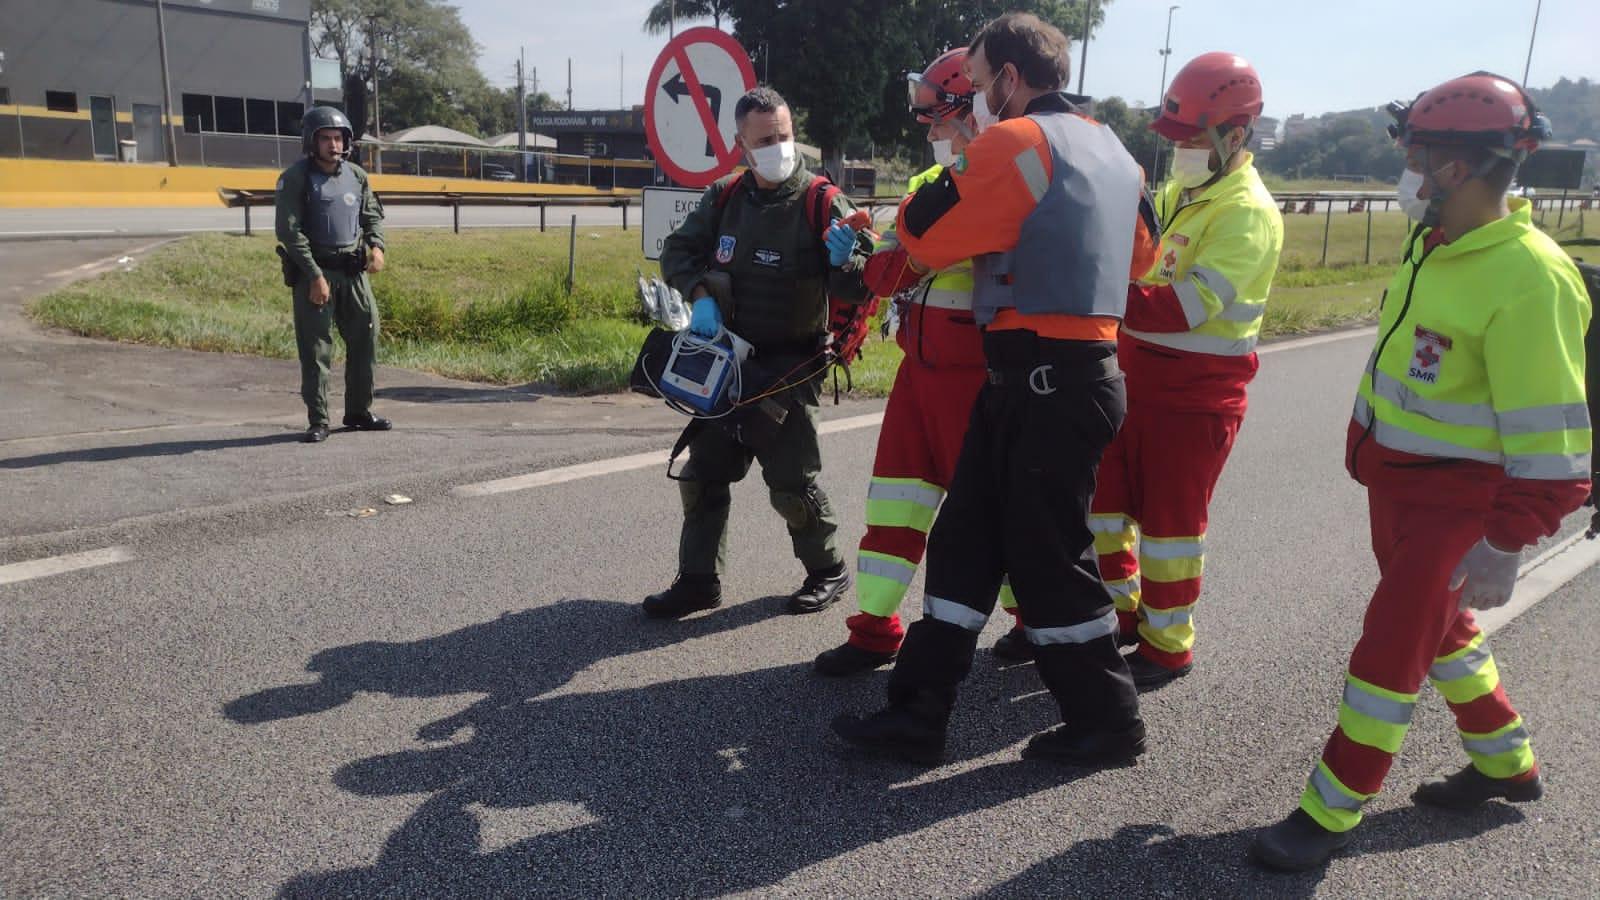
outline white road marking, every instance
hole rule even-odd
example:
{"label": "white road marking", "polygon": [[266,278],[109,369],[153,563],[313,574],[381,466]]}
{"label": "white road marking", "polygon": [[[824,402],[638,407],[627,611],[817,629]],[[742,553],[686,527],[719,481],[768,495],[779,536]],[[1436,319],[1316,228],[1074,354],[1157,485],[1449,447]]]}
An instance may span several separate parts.
{"label": "white road marking", "polygon": [[134,554],[125,547],[115,546],[107,548],[28,561],[0,566],[0,586],[79,570],[128,561],[134,558]]}
{"label": "white road marking", "polygon": [[[457,486],[451,491],[454,495],[464,497],[480,497],[523,490],[666,464],[669,450],[657,450],[643,453],[540,471],[488,481]],[[831,434],[880,425],[883,417],[880,412],[823,422],[818,429],[820,434]]]}
{"label": "white road marking", "polygon": [[1600,539],[1586,541],[1584,532],[1580,531],[1559,542],[1535,559],[1522,567],[1511,601],[1503,607],[1476,613],[1477,622],[1485,632],[1494,633],[1600,561]]}
{"label": "white road marking", "polygon": [[1261,355],[1288,350],[1297,349],[1361,337],[1375,336],[1377,329],[1375,325],[1360,328],[1260,345],[1256,354]]}

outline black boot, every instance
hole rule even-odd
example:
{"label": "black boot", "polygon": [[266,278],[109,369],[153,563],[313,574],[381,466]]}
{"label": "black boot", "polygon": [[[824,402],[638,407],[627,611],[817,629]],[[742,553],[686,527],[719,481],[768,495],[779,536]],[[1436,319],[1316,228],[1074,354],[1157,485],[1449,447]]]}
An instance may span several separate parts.
{"label": "black boot", "polygon": [[693,612],[715,608],[721,604],[722,596],[719,577],[715,575],[680,574],[667,590],[651,595],[644,600],[642,606],[648,617],[678,619]]}
{"label": "black boot", "polygon": [[821,675],[832,677],[841,677],[867,673],[894,661],[896,654],[869,651],[849,643],[846,643],[820,654],[814,659],[814,669]]}
{"label": "black boot", "polygon": [[1283,821],[1257,833],[1249,848],[1250,857],[1264,867],[1280,871],[1295,872],[1320,866],[1331,856],[1348,845],[1352,839],[1352,831],[1336,832],[1325,829],[1302,809],[1297,809]]}
{"label": "black boot", "polygon": [[358,431],[387,431],[392,429],[392,422],[387,419],[375,416],[370,411],[360,415],[345,415],[343,419],[343,425],[347,428]]}
{"label": "black boot", "polygon": [[309,427],[302,437],[302,442],[311,443],[319,443],[325,441],[329,435],[329,430],[326,424],[317,424]]}
{"label": "black boot", "polygon": [[1098,768],[1132,765],[1146,749],[1146,730],[1142,720],[1135,720],[1132,725],[1117,731],[1096,731],[1088,732],[1065,725],[1034,736],[1022,751],[1023,758],[1048,760],[1081,767]]}
{"label": "black boot", "polygon": [[1024,628],[1019,624],[1011,629],[994,644],[991,652],[998,658],[1010,661],[1021,662],[1031,661],[1034,657],[1034,650],[1032,644],[1027,640]]}
{"label": "black boot", "polygon": [[1417,803],[1451,810],[1466,811],[1477,807],[1491,799],[1498,798],[1517,803],[1539,800],[1543,794],[1542,779],[1535,769],[1531,777],[1518,781],[1493,778],[1482,773],[1470,764],[1450,776],[1426,779],[1414,792],[1411,798]]}
{"label": "black boot", "polygon": [[1125,656],[1126,663],[1135,686],[1141,692],[1149,691],[1163,686],[1188,674],[1193,668],[1192,662],[1174,669],[1161,666],[1140,653],[1136,652]]}
{"label": "black boot", "polygon": [[800,589],[789,596],[787,610],[792,614],[800,614],[820,612],[839,600],[852,582],[846,565],[842,562],[831,568],[809,572]]}
{"label": "black boot", "polygon": [[902,702],[893,702],[886,708],[868,716],[840,715],[833,720],[832,729],[847,742],[874,754],[927,766],[939,765],[944,759],[950,703],[929,691],[917,691]]}

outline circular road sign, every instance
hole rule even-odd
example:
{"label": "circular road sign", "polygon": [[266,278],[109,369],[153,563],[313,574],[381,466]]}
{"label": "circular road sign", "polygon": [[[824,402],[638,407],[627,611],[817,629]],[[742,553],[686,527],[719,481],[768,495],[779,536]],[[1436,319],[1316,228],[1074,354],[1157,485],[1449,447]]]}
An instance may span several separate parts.
{"label": "circular road sign", "polygon": [[645,104],[645,126],[648,143],[660,167],[678,183],[695,188],[705,187],[737,166],[741,155],[733,142],[736,132],[734,108],[740,96],[756,85],[755,75],[747,53],[730,35],[712,27],[695,27],[674,36],[655,61],[648,76]]}

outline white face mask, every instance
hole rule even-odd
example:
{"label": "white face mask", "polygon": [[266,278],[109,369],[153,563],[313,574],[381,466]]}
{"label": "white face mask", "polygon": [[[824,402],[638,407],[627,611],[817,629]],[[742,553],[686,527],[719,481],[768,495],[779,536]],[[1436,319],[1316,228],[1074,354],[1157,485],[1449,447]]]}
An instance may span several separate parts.
{"label": "white face mask", "polygon": [[943,166],[950,166],[956,158],[951,140],[935,140],[930,142],[934,159],[937,164]]}
{"label": "white face mask", "polygon": [[[981,134],[986,129],[1000,120],[1006,106],[1015,92],[1017,86],[1013,84],[1012,90],[998,108],[991,110],[988,104],[986,90],[975,91],[973,111],[977,132]],[[996,73],[996,80],[1000,76]]]}
{"label": "white face mask", "polygon": [[1201,186],[1215,174],[1210,167],[1211,150],[1205,148],[1176,148],[1173,158],[1172,176],[1182,187],[1190,189]]}
{"label": "white face mask", "polygon": [[1417,195],[1426,182],[1423,175],[1407,168],[1400,177],[1396,190],[1398,203],[1404,213],[1413,220],[1426,223],[1429,212],[1432,205],[1430,200],[1421,198]]}
{"label": "white face mask", "polygon": [[798,165],[798,158],[795,142],[791,140],[752,149],[748,151],[750,166],[760,178],[772,183],[782,183],[792,175]]}

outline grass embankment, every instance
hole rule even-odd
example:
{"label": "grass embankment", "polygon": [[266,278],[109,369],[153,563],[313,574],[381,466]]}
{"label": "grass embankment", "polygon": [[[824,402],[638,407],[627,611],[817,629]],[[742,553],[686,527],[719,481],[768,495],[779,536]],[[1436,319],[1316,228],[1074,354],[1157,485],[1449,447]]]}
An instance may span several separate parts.
{"label": "grass embankment", "polygon": [[[570,297],[564,290],[568,239],[565,232],[396,230],[390,234],[390,268],[373,279],[382,317],[381,363],[458,378],[499,384],[548,383],[573,392],[621,390],[646,327],[636,318],[635,270],[657,271],[640,253],[638,232],[595,227],[578,231],[576,288]],[[128,270],[109,273],[40,298],[30,310],[38,321],[93,337],[210,351],[227,351],[290,359],[295,355],[288,289],[282,286],[271,237],[195,235],[160,248]],[[1375,214],[1370,262],[1365,262],[1365,215],[1334,215],[1326,268],[1321,265],[1323,216],[1286,215],[1286,243],[1263,330],[1269,335],[1296,334],[1370,320],[1394,263],[1406,223],[1399,214]],[[900,356],[896,345],[873,338],[853,372],[858,393],[886,393]]]}

